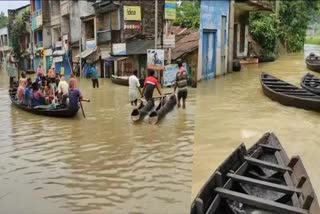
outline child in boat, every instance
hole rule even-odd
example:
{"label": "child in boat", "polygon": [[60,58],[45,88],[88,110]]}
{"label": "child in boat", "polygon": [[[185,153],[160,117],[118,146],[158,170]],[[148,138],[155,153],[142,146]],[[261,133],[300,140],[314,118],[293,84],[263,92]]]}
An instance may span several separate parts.
{"label": "child in boat", "polygon": [[70,79],[69,86],[69,91],[68,95],[69,99],[69,103],[68,105],[69,109],[78,109],[79,107],[79,100],[82,100],[82,96],[80,91],[76,86],[76,80],[74,79]]}
{"label": "child in boat", "polygon": [[17,95],[16,95],[18,100],[18,104],[19,102],[20,104],[23,102],[24,96],[24,92],[26,84],[26,80],[25,79],[21,79],[19,85],[18,89],[17,90]]}
{"label": "child in boat", "polygon": [[129,99],[131,103],[132,107],[133,105],[137,106],[137,90],[135,89],[138,89],[141,94],[140,87],[139,89],[140,85],[139,80],[136,75],[137,75],[137,70],[134,70],[132,74],[131,76],[130,74],[129,81]]}
{"label": "child in boat", "polygon": [[24,91],[24,97],[23,104],[27,106],[31,106],[31,101],[32,85],[32,81],[30,77],[27,80],[27,84]]}
{"label": "child in boat", "polygon": [[33,83],[32,85],[32,89],[31,102],[32,107],[35,107],[39,105],[45,105],[45,99],[43,95],[39,89],[39,87],[37,83]]}

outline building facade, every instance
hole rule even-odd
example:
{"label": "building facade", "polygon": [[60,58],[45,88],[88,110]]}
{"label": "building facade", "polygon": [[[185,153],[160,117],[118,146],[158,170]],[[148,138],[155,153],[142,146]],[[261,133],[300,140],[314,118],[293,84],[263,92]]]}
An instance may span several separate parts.
{"label": "building facade", "polygon": [[219,1],[201,1],[200,26],[199,35],[199,48],[198,63],[198,67],[197,80],[204,80],[211,79],[218,75],[224,74],[226,71],[227,64],[228,42],[227,44],[228,38],[229,6],[229,0],[223,0]]}
{"label": "building facade", "polygon": [[3,59],[6,55],[10,49],[9,44],[8,28],[6,27],[4,27],[0,29],[0,60],[2,61]]}

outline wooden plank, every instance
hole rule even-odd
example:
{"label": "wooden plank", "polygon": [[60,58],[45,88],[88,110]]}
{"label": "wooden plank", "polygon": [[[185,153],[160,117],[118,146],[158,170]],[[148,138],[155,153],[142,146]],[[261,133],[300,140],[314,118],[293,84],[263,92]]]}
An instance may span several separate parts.
{"label": "wooden plank", "polygon": [[197,211],[197,213],[202,214],[204,213],[204,209],[203,200],[199,198],[196,198],[195,202],[195,206]]}
{"label": "wooden plank", "polygon": [[276,147],[265,144],[260,144],[258,145],[262,147],[262,148],[271,150],[276,151],[280,151],[283,149]]}
{"label": "wooden plank", "polygon": [[[294,186],[293,182],[289,173],[287,172],[285,172],[283,176],[287,186],[292,187]],[[301,207],[301,204],[298,198],[298,195],[295,193],[294,193],[291,198],[292,200],[293,206],[297,207]],[[275,156],[277,160],[278,164],[283,166],[285,165],[281,156],[280,152],[278,150],[276,153],[275,151]]]}
{"label": "wooden plank", "polygon": [[219,194],[218,193],[209,207],[206,213],[207,214],[214,214],[217,208],[218,208],[221,201],[221,198]]}
{"label": "wooden plank", "polygon": [[233,191],[221,188],[217,187],[219,188],[215,188],[215,192],[219,194],[220,194],[221,197],[253,206],[266,210],[277,213],[282,214],[308,214],[308,211],[303,209],[287,205],[264,199]]}
{"label": "wooden plank", "polygon": [[314,198],[313,196],[309,195],[308,195],[305,200],[303,204],[302,208],[305,209],[309,210],[313,202]]}
{"label": "wooden plank", "polygon": [[249,164],[257,165],[258,166],[263,167],[274,170],[284,172],[292,172],[292,169],[288,167],[279,165],[277,164],[269,163],[271,162],[261,161],[261,160],[249,157],[245,157],[245,160],[249,162]]}
{"label": "wooden plank", "polygon": [[301,190],[294,187],[290,187],[283,185],[276,184],[269,182],[263,181],[256,179],[251,178],[244,176],[228,173],[227,176],[232,179],[240,182],[241,183],[247,183],[252,184],[263,187],[267,189],[273,190],[279,192],[287,194],[299,193],[303,193],[302,192]]}

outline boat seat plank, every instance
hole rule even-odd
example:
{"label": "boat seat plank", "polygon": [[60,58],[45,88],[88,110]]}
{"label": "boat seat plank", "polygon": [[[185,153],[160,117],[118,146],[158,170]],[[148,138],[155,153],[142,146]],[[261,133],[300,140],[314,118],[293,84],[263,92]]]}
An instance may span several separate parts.
{"label": "boat seat plank", "polygon": [[221,201],[221,198],[219,194],[218,193],[209,207],[206,213],[207,214],[214,214],[217,208],[218,208]]}
{"label": "boat seat plank", "polygon": [[221,197],[226,198],[230,200],[237,201],[243,203],[260,208],[266,210],[281,214],[308,214],[308,211],[303,209],[283,204],[253,196],[221,188],[218,187],[214,189],[216,193],[220,194]]}
{"label": "boat seat plank", "polygon": [[278,151],[283,150],[281,148],[268,145],[264,144],[259,144],[259,146],[260,146],[264,149],[270,149],[268,150]]}
{"label": "boat seat plank", "polygon": [[259,186],[264,187],[268,189],[276,191],[287,194],[299,193],[303,193],[302,192],[301,190],[294,187],[291,187],[283,185],[276,184],[269,182],[263,181],[256,179],[251,178],[244,176],[228,173],[227,176],[233,180],[237,181],[241,183],[246,183],[253,184]]}
{"label": "boat seat plank", "polygon": [[249,157],[245,157],[245,160],[249,162],[249,164],[257,165],[258,166],[268,168],[270,169],[279,171],[284,172],[292,172],[292,169],[288,167],[279,165],[277,164],[273,164],[265,161],[261,161],[261,160]]}
{"label": "boat seat plank", "polygon": [[[297,207],[301,207],[302,206],[302,202],[301,204],[298,197],[298,194],[294,193],[291,198],[292,200],[293,206]],[[294,185],[290,175],[288,172],[285,172],[283,176],[284,176],[285,181],[287,185],[287,186],[291,187],[294,187]],[[275,156],[279,165],[285,166],[285,164],[282,157],[281,156],[280,152],[278,150],[276,153],[275,151]],[[298,186],[297,188],[299,188]]]}

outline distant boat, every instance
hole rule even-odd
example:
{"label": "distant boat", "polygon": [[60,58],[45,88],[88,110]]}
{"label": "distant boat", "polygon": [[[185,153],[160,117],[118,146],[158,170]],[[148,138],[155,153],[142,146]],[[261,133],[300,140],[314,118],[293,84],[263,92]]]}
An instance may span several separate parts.
{"label": "distant boat", "polygon": [[264,94],[271,99],[280,103],[287,106],[291,106],[308,110],[320,111],[320,96],[319,96],[304,89],[296,86],[265,73],[261,73],[261,83]]}
{"label": "distant boat", "polygon": [[319,72],[320,72],[320,56],[317,55],[313,53],[310,53],[307,57],[305,61],[306,64],[308,69],[312,71]]}
{"label": "distant boat", "polygon": [[[129,76],[120,76],[112,75],[111,77],[111,81],[115,84],[126,86],[129,86]],[[143,88],[144,84],[144,79],[139,79],[140,87]]]}

